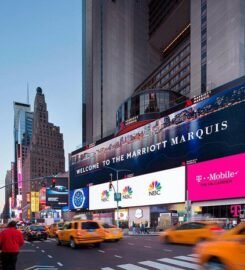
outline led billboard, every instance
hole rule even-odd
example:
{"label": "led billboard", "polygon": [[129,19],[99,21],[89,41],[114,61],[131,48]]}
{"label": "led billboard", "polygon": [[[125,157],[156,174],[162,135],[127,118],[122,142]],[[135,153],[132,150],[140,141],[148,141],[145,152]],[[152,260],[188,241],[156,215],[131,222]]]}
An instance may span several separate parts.
{"label": "led billboard", "polygon": [[93,184],[98,184],[110,181],[110,174],[113,173],[113,179],[116,179],[116,173],[121,180],[127,174],[125,170],[136,176],[181,166],[186,163],[195,162],[199,162],[245,152],[244,120],[245,102],[245,83],[240,85],[220,92],[204,100],[152,122],[144,126],[100,144],[82,151],[74,151],[70,157],[70,185],[71,189],[81,188]]}
{"label": "led billboard", "polygon": [[236,198],[245,198],[245,165],[245,153],[241,154],[230,156],[213,160],[190,165],[187,167],[188,187],[188,194],[189,200],[194,201],[213,200],[217,199]]}
{"label": "led billboard", "polygon": [[77,209],[75,210],[83,209],[87,209],[89,206],[89,193],[88,188],[81,188],[79,189],[71,190],[70,193],[70,200],[69,198],[70,206],[70,210],[72,210]]}
{"label": "led billboard", "polygon": [[[144,175],[130,178],[118,181],[118,190],[121,195],[121,200],[119,203],[119,207],[127,207],[148,205],[152,205],[172,203],[179,203],[185,201],[185,166],[167,170]],[[114,190],[109,190],[109,183],[105,183],[98,185],[89,187],[89,209],[92,210],[103,209],[116,208],[116,203],[114,200]],[[117,190],[117,181],[112,181],[116,192]]]}
{"label": "led billboard", "polygon": [[55,177],[55,178],[49,177],[51,178],[47,178],[46,197],[46,205],[48,206],[52,206],[50,207],[56,209],[60,209],[63,207],[68,205],[68,178]]}

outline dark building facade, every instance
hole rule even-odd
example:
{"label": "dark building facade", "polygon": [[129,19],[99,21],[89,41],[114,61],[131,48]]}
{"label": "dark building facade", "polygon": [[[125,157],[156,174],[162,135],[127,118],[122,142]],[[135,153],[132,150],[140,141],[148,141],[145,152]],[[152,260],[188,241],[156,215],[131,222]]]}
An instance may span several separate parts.
{"label": "dark building facade", "polygon": [[45,97],[40,87],[38,86],[34,103],[33,124],[32,140],[30,146],[28,150],[27,156],[24,162],[23,171],[23,183],[22,187],[23,201],[22,212],[23,210],[23,219],[30,219],[30,206],[27,201],[27,197],[28,193],[36,191],[36,192],[40,189],[40,185],[39,180],[33,182],[33,179],[42,177],[47,176],[55,175],[61,172],[65,172],[64,144],[63,140],[63,136],[60,132],[60,128],[56,126],[48,121],[48,116],[47,105],[45,101]]}

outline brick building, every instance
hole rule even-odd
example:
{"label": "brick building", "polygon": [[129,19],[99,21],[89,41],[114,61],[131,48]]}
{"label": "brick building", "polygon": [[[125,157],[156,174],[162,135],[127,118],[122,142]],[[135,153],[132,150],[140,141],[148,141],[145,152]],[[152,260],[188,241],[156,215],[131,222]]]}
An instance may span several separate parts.
{"label": "brick building", "polygon": [[56,175],[57,174],[65,171],[64,145],[63,138],[63,134],[60,133],[60,129],[52,123],[49,123],[48,116],[47,105],[45,101],[45,97],[40,87],[38,87],[36,91],[36,95],[34,103],[33,124],[33,129],[32,138],[30,146],[28,150],[27,157],[24,162],[23,169],[23,179],[22,194],[23,196],[22,201],[22,205],[23,219],[31,219],[30,203],[27,199],[28,193],[34,191],[39,191],[41,184],[41,180],[33,181],[29,181],[29,180],[46,176]]}

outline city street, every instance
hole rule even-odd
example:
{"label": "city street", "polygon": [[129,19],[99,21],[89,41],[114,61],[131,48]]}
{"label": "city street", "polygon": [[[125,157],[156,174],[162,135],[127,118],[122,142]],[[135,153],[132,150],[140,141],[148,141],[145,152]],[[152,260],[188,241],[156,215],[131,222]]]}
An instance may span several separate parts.
{"label": "city street", "polygon": [[74,250],[67,246],[57,246],[54,239],[49,239],[46,241],[40,241],[26,242],[21,251],[18,259],[17,268],[19,270],[44,269],[55,270],[55,269],[74,270],[97,270],[95,269],[108,270],[124,269],[131,270],[158,269],[174,270],[183,269],[199,269],[195,257],[192,246],[176,245],[168,245],[160,243],[158,236],[125,236],[124,239],[118,242],[110,242],[102,243],[100,248],[88,247],[81,247]]}

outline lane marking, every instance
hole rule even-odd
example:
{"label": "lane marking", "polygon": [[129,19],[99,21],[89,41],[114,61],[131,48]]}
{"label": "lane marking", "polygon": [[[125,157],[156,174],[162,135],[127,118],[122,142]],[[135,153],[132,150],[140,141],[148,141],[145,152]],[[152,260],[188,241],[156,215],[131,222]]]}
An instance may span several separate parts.
{"label": "lane marking", "polygon": [[59,262],[56,263],[60,266],[63,266],[63,264]]}
{"label": "lane marking", "polygon": [[122,256],[116,255],[113,256],[117,258],[122,258]]}
{"label": "lane marking", "polygon": [[101,268],[101,270],[115,270],[113,268],[107,267],[103,267],[105,268]]}
{"label": "lane marking", "polygon": [[39,249],[39,246],[37,246],[36,249]]}
{"label": "lane marking", "polygon": [[131,245],[132,246],[136,244],[132,243],[128,243],[128,245]]}
{"label": "lane marking", "polygon": [[105,253],[105,251],[103,250],[98,250],[98,252]]}
{"label": "lane marking", "polygon": [[183,269],[178,267],[172,266],[171,266],[164,264],[151,261],[142,261],[144,262],[139,262],[139,264],[142,264],[146,266],[149,266],[156,269],[163,270],[179,270]]}
{"label": "lane marking", "polygon": [[143,246],[146,248],[153,248],[150,246]]}
{"label": "lane marking", "polygon": [[38,265],[36,265],[23,269],[25,270],[40,269],[40,270],[43,269],[41,270],[45,269],[58,270],[58,268],[56,268],[53,266]]}
{"label": "lane marking", "polygon": [[198,257],[198,254],[189,254],[188,256],[194,257]]}
{"label": "lane marking", "polygon": [[199,266],[195,264],[182,261],[176,260],[177,259],[162,258],[164,259],[159,259],[157,260],[161,262],[165,262],[167,263],[176,265],[192,269],[196,270],[200,270],[200,267]]}
{"label": "lane marking", "polygon": [[178,256],[174,257],[174,258],[186,261],[194,262],[197,263],[198,261],[198,259],[196,258],[185,256]]}
{"label": "lane marking", "polygon": [[50,255],[46,255],[50,258],[54,258]]}
{"label": "lane marking", "polygon": [[41,250],[42,253],[45,253],[45,250]]}
{"label": "lane marking", "polygon": [[131,264],[125,264],[121,265],[117,265],[117,267],[128,270],[147,270],[147,268],[145,268]]}

